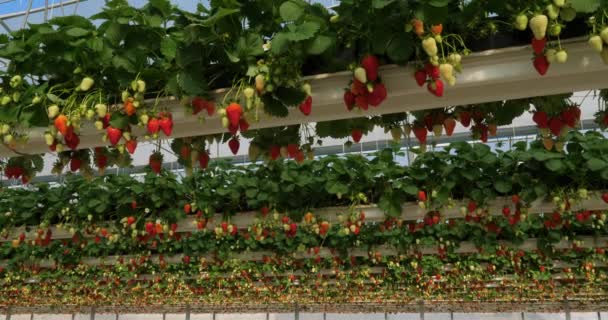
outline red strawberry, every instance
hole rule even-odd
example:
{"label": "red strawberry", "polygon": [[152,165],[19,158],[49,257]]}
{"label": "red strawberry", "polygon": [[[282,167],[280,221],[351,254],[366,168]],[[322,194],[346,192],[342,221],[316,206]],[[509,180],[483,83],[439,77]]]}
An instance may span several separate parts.
{"label": "red strawberry", "polygon": [[456,125],[456,121],[454,118],[450,117],[449,117],[444,120],[443,124],[447,136],[451,136],[453,133]]}
{"label": "red strawberry", "polygon": [[357,143],[361,140],[363,134],[362,130],[358,129],[353,129],[351,132],[351,136],[354,142]]}
{"label": "red strawberry", "polygon": [[242,132],[247,132],[250,126],[246,119],[241,119],[239,122],[239,127]]}
{"label": "red strawberry", "polygon": [[427,197],[425,191],[420,190],[419,192],[418,190],[418,200],[421,201],[427,201]]}
{"label": "red strawberry", "polygon": [[157,152],[154,152],[156,153],[151,154],[149,158],[149,165],[151,169],[154,173],[159,174],[161,171],[163,158],[161,153]]}
{"label": "red strawberry", "polygon": [[606,193],[603,193],[601,197],[604,202],[608,203],[608,192],[604,192]]}
{"label": "red strawberry", "polygon": [[188,214],[192,213],[191,212],[191,204],[187,203],[183,206],[185,207],[183,208],[185,213]]}
{"label": "red strawberry", "polygon": [[127,219],[127,225],[131,225],[135,223],[136,219],[132,216],[129,216]]}
{"label": "red strawberry", "polygon": [[241,117],[242,113],[242,107],[237,103],[231,103],[226,109],[226,114],[228,118],[230,125],[234,126],[238,126],[239,125],[239,121]]}
{"label": "red strawberry", "polygon": [[167,116],[163,117],[159,120],[159,124],[160,128],[166,136],[171,136],[173,127],[173,121],[170,114]]}
{"label": "red strawberry", "polygon": [[550,64],[548,60],[545,55],[541,55],[534,58],[533,64],[535,68],[540,75],[545,75],[547,72]]}
{"label": "red strawberry", "polygon": [[207,101],[206,108],[208,115],[211,116],[215,113],[216,106],[214,101]]}
{"label": "red strawberry", "polygon": [[149,134],[154,134],[158,133],[160,129],[159,120],[156,118],[150,118],[147,124],[147,130]]}
{"label": "red strawberry", "polygon": [[443,96],[444,86],[443,82],[441,79],[437,79],[433,82],[430,82],[427,86],[428,91],[438,97],[442,97]]}
{"label": "red strawberry", "polygon": [[279,158],[280,154],[280,146],[276,145],[272,145],[270,149],[270,156],[271,160],[275,160]]}
{"label": "red strawberry", "polygon": [[538,111],[536,112],[535,112],[532,118],[532,120],[536,123],[539,128],[547,128],[549,125],[548,117],[546,112],[542,111]]}
{"label": "red strawberry", "polygon": [[70,170],[73,172],[75,172],[79,170],[81,166],[82,162],[79,158],[75,157],[72,157],[70,161]]}
{"label": "red strawberry", "polygon": [[511,211],[509,207],[508,206],[504,206],[502,210],[502,212],[505,217],[509,217],[511,213]]}
{"label": "red strawberry", "polygon": [[367,75],[367,79],[370,81],[376,81],[378,77],[378,72],[379,62],[377,58],[373,55],[366,55],[361,61],[361,65],[365,70]]}
{"label": "red strawberry", "polygon": [[512,195],[511,199],[514,204],[516,204],[520,202],[520,199],[518,195],[516,194],[514,195]]}
{"label": "red strawberry", "polygon": [[297,154],[296,154],[294,158],[297,163],[301,163],[304,162],[305,158],[305,155],[303,151],[299,150]]}
{"label": "red strawberry", "polygon": [[182,260],[184,264],[189,264],[190,262],[190,257],[188,255],[184,255],[186,256],[183,256]]}
{"label": "red strawberry", "polygon": [[67,132],[68,128],[68,119],[65,115],[61,114],[55,118],[54,123],[55,128],[63,135],[65,136]]}
{"label": "red strawberry", "polygon": [[343,96],[344,102],[346,106],[349,111],[352,110],[352,109],[355,104],[355,96],[352,92],[348,91],[345,91]]}
{"label": "red strawberry", "polygon": [[106,128],[111,125],[110,124],[111,115],[110,113],[106,113],[106,114],[103,118],[99,119],[101,120],[103,125],[103,129],[107,129]]}
{"label": "red strawberry", "polygon": [[537,40],[534,36],[532,39],[532,48],[536,55],[541,55],[543,52],[545,48],[547,40],[546,37],[540,40]]}
{"label": "red strawberry", "polygon": [[182,145],[180,149],[180,157],[185,160],[186,160],[190,159],[191,149],[189,145]]}
{"label": "red strawberry", "polygon": [[312,107],[312,98],[313,97],[309,96],[299,105],[299,110],[306,116],[310,115]]}
{"label": "red strawberry", "polygon": [[125,143],[125,146],[127,150],[130,154],[134,154],[135,151],[137,146],[137,142],[136,139],[131,139]]}
{"label": "red strawberry", "polygon": [[470,213],[471,211],[471,213],[475,211],[477,207],[477,205],[475,201],[470,201],[468,204],[467,208]]}
{"label": "red strawberry", "polygon": [[361,82],[356,79],[354,79],[351,85],[351,91],[354,95],[358,96],[359,95],[366,95],[368,92],[366,84],[365,84]]}
{"label": "red strawberry", "polygon": [[64,137],[66,144],[70,149],[75,150],[76,150],[80,142],[80,139],[78,135],[74,133],[73,128],[72,126],[68,126],[68,131],[65,137]]}
{"label": "red strawberry", "polygon": [[414,75],[414,77],[416,81],[419,86],[423,86],[426,82],[427,78],[427,73],[423,70],[417,70]]}
{"label": "red strawberry", "polygon": [[202,151],[199,155],[199,160],[198,158],[200,168],[203,169],[207,168],[210,159],[209,155],[206,151]]}
{"label": "red strawberry", "polygon": [[574,128],[576,124],[577,120],[576,115],[573,110],[569,109],[561,112],[560,115],[561,120],[568,126],[572,128]]}
{"label": "red strawberry", "polygon": [[580,120],[581,114],[581,110],[578,106],[574,105],[575,106],[571,106],[569,109],[575,116],[576,120]]}
{"label": "red strawberry", "polygon": [[287,147],[288,154],[290,158],[295,158],[296,154],[297,155],[300,150],[299,151],[299,146],[296,144],[288,144]]}
{"label": "red strawberry", "polygon": [[195,115],[197,114],[204,109],[206,109],[206,102],[203,98],[199,97],[195,97],[192,101],[191,105],[192,105],[193,110],[192,114]]}
{"label": "red strawberry", "polygon": [[155,227],[153,222],[147,222],[145,225],[145,229],[148,234],[154,234],[155,232]]}
{"label": "red strawberry", "polygon": [[434,119],[432,114],[430,113],[429,113],[425,115],[424,120],[424,121],[426,128],[429,132],[432,131],[433,131]]}
{"label": "red strawberry", "polygon": [[363,110],[368,110],[368,97],[364,95],[360,95],[355,98],[355,102],[358,107]]}
{"label": "red strawberry", "polygon": [[240,144],[239,140],[233,137],[229,142],[228,144],[231,151],[235,156],[238,152],[240,145]]}
{"label": "red strawberry", "polygon": [[419,126],[415,126],[413,129],[414,134],[418,140],[420,144],[424,144],[426,143],[427,133],[428,132],[425,127]]}
{"label": "red strawberry", "polygon": [[387,91],[385,86],[381,83],[377,83],[374,87],[374,91],[369,94],[368,99],[369,104],[375,107],[379,105],[386,99],[387,95]]}
{"label": "red strawberry", "polygon": [[549,127],[553,135],[558,136],[560,135],[562,127],[564,126],[564,123],[557,117],[553,117],[549,122]]}
{"label": "red strawberry", "polygon": [[440,70],[438,66],[435,66],[429,63],[428,62],[425,66],[425,70],[428,76],[431,77],[432,80],[435,80],[440,78]]}
{"label": "red strawberry", "polygon": [[109,140],[112,145],[114,145],[118,144],[118,143],[122,137],[122,130],[110,126],[106,129],[107,131],[107,135]]}
{"label": "red strawberry", "polygon": [[471,116],[470,112],[466,111],[462,111],[458,114],[461,124],[465,127],[469,127],[469,126],[471,122]]}

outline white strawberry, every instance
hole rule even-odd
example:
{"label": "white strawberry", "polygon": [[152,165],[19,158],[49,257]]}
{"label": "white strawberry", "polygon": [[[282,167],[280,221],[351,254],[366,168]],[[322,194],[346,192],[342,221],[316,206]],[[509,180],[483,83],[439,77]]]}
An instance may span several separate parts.
{"label": "white strawberry", "polygon": [[591,36],[588,41],[589,46],[595,51],[599,53],[601,53],[603,48],[603,42],[602,38],[598,35],[593,35],[595,36]]}
{"label": "white strawberry", "polygon": [[462,60],[462,56],[460,54],[456,53],[451,53],[447,58],[450,63],[454,65],[456,65],[460,64]]}
{"label": "white strawberry", "polygon": [[556,6],[552,4],[550,4],[546,6],[547,16],[552,20],[554,20],[558,18],[560,10],[559,7]]}
{"label": "white strawberry", "polygon": [[95,104],[95,109],[98,116],[98,117],[102,118],[106,116],[107,110],[107,106],[104,104],[97,104],[96,106]]}
{"label": "white strawberry", "polygon": [[95,82],[92,78],[88,77],[84,77],[86,78],[83,78],[79,86],[79,90],[82,91],[87,91],[93,86]]}
{"label": "white strawberry", "polygon": [[47,108],[48,113],[48,117],[51,119],[55,118],[59,113],[59,107],[56,105],[52,105]]}
{"label": "white strawberry", "polygon": [[354,76],[359,82],[363,83],[367,83],[367,75],[365,69],[361,67],[357,67],[354,71]]}
{"label": "white strawberry", "polygon": [[454,69],[452,65],[448,63],[444,63],[439,65],[440,73],[442,78],[447,81],[455,76],[453,74]]}
{"label": "white strawberry", "polygon": [[305,83],[302,85],[302,89],[306,94],[307,96],[311,96],[312,94],[312,89],[310,84],[309,83]]}
{"label": "white strawberry", "polygon": [[535,16],[529,21],[529,26],[532,31],[536,40],[541,40],[545,38],[548,24],[548,18],[546,15],[540,14]]}
{"label": "white strawberry", "polygon": [[608,44],[608,27],[606,27],[600,32],[600,36],[605,43]]}
{"label": "white strawberry", "polygon": [[437,56],[438,51],[437,44],[435,39],[431,37],[428,37],[422,41],[422,44],[423,48],[427,54],[431,57],[433,57]]}
{"label": "white strawberry", "polygon": [[456,84],[456,77],[452,77],[448,79],[447,80],[448,84],[451,86],[455,86]]}
{"label": "white strawberry", "polygon": [[87,120],[91,120],[93,119],[95,115],[95,111],[91,109],[88,109],[85,116]]}
{"label": "white strawberry", "polygon": [[97,130],[101,131],[102,129],[103,131],[103,122],[101,121],[96,121],[94,124]]}
{"label": "white strawberry", "polygon": [[564,50],[559,50],[555,55],[556,61],[559,63],[565,63],[567,60],[568,56],[566,51]]}
{"label": "white strawberry", "polygon": [[549,63],[553,63],[556,61],[556,57],[557,51],[554,49],[548,49],[545,53],[546,58]]}
{"label": "white strawberry", "polygon": [[565,5],[565,0],[553,0],[553,4],[556,6],[561,8],[562,7]]}

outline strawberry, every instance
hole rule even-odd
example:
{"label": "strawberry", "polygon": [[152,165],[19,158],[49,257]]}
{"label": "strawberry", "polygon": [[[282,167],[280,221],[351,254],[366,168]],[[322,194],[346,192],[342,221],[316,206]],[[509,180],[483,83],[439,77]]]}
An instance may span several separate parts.
{"label": "strawberry", "polygon": [[421,190],[417,192],[419,193],[418,194],[417,196],[419,201],[423,201],[423,202],[427,201],[427,197],[425,191]]}
{"label": "strawberry", "polygon": [[159,152],[155,152],[149,156],[149,165],[151,169],[154,173],[159,174],[161,171],[163,158],[161,153]]}
{"label": "strawberry", "polygon": [[577,122],[576,115],[571,109],[567,109],[569,110],[565,110],[560,113],[560,118],[564,124],[571,128],[574,128]]}
{"label": "strawberry", "polygon": [[229,143],[228,144],[231,151],[235,156],[238,152],[240,145],[240,144],[239,140],[234,137],[229,141]]}
{"label": "strawberry", "polygon": [[312,107],[312,98],[313,97],[309,96],[299,105],[299,110],[306,116],[310,115]]}
{"label": "strawberry", "polygon": [[373,92],[369,94],[368,99],[369,104],[375,107],[379,105],[386,99],[387,95],[387,91],[385,86],[381,83],[377,83],[374,87],[374,91]]}
{"label": "strawberry", "polygon": [[469,127],[469,126],[471,122],[471,116],[470,112],[466,111],[461,111],[458,115],[459,119],[461,123],[464,127]]}
{"label": "strawberry", "polygon": [[427,129],[421,126],[414,126],[413,130],[414,134],[418,140],[420,144],[424,144],[426,143],[427,133],[428,132]]}
{"label": "strawberry", "polygon": [[361,82],[356,79],[354,79],[351,85],[351,91],[355,96],[362,95],[366,95],[368,92],[366,84]]}
{"label": "strawberry", "polygon": [[431,79],[435,80],[440,78],[441,74],[440,68],[429,63],[428,62],[425,66],[425,70],[428,76],[432,78]]}
{"label": "strawberry", "polygon": [[189,264],[191,260],[189,256],[188,255],[184,255],[186,256],[183,256],[182,260],[184,264]]}
{"label": "strawberry", "polygon": [[355,104],[355,95],[350,91],[345,91],[343,96],[344,102],[346,106],[349,111],[353,109],[353,107]]}
{"label": "strawberry", "polygon": [[127,150],[130,154],[134,154],[135,151],[137,146],[137,142],[136,139],[131,139],[125,143],[125,146]]}
{"label": "strawberry", "polygon": [[159,121],[159,126],[160,128],[167,137],[171,136],[173,127],[173,121],[170,113],[166,116],[162,117]]}
{"label": "strawberry", "polygon": [[119,142],[122,137],[122,130],[109,126],[107,129],[107,135],[109,140],[111,144],[115,146]]}
{"label": "strawberry", "polygon": [[412,21],[412,25],[414,29],[414,31],[418,36],[422,36],[424,33],[424,22],[418,19],[413,19]]}
{"label": "strawberry", "polygon": [[436,35],[440,35],[442,33],[443,29],[442,23],[437,25],[433,25],[431,28],[431,32]]}
{"label": "strawberry", "polygon": [[533,64],[535,68],[540,75],[545,75],[547,72],[550,65],[550,64],[546,56],[542,55],[535,57]]}
{"label": "strawberry", "polygon": [[192,114],[195,115],[199,113],[203,110],[205,109],[207,112],[209,116],[213,115],[215,111],[215,105],[213,101],[209,101],[204,99],[200,97],[195,97],[192,101],[191,105],[193,110]]}
{"label": "strawberry", "polygon": [[423,40],[422,41],[422,47],[429,57],[433,57],[437,56],[438,52],[438,49],[436,40],[432,37],[428,37]]}
{"label": "strawberry", "polygon": [[537,125],[538,127],[542,129],[544,128],[548,128],[549,124],[547,113],[543,111],[536,111],[533,116],[532,119]]}
{"label": "strawberry", "polygon": [[432,93],[434,95],[438,97],[442,97],[443,96],[444,86],[443,82],[441,79],[437,79],[433,82],[430,82],[427,86],[428,91]]}
{"label": "strawberry", "polygon": [[124,107],[125,113],[129,116],[131,116],[136,113],[136,109],[134,106],[133,100],[134,99],[130,98],[124,103]]}
{"label": "strawberry", "polygon": [[294,158],[297,163],[303,163],[305,159],[305,155],[303,151],[301,150],[299,150],[295,156]]}
{"label": "strawberry", "polygon": [[601,196],[602,200],[607,203],[608,203],[608,192],[604,192]]}
{"label": "strawberry", "polygon": [[590,47],[595,51],[599,53],[601,53],[603,50],[603,45],[604,47],[603,41],[599,35],[593,35],[595,36],[591,36],[588,41]]}
{"label": "strawberry", "polygon": [[471,200],[471,202],[470,200],[467,206],[468,212],[472,213],[473,212],[476,210],[477,206],[476,202]]}
{"label": "strawberry", "polygon": [[158,133],[160,129],[159,120],[156,118],[150,118],[147,124],[147,130],[149,134],[154,134]]}
{"label": "strawberry", "polygon": [[355,102],[358,107],[363,110],[368,110],[369,105],[368,98],[368,97],[364,95],[360,95],[355,98]]}
{"label": "strawberry", "polygon": [[419,86],[423,86],[426,83],[427,75],[426,71],[422,70],[418,70],[414,73],[414,77],[416,81]]}
{"label": "strawberry", "polygon": [[488,134],[493,137],[495,137],[497,134],[497,125],[495,123],[491,123],[487,125],[488,130]]}
{"label": "strawberry", "polygon": [[183,208],[185,213],[188,214],[192,213],[191,212],[191,208],[192,208],[190,203],[186,203],[184,206],[184,208]]}
{"label": "strawberry", "polygon": [[351,136],[354,142],[358,144],[361,139],[363,134],[362,130],[358,129],[353,129],[351,132]]}
{"label": "strawberry", "polygon": [[367,74],[367,77],[369,81],[376,81],[378,77],[378,68],[380,64],[379,63],[378,58],[373,55],[366,55],[361,61],[361,65],[365,70]]}
{"label": "strawberry", "polygon": [[131,216],[130,215],[127,219],[127,225],[129,225],[129,226],[135,223],[136,220],[135,217]]}
{"label": "strawberry", "polygon": [[511,212],[510,208],[508,206],[504,206],[502,210],[503,217],[504,216],[508,218],[510,216]]}
{"label": "strawberry", "polygon": [[227,107],[226,108],[226,114],[228,118],[230,126],[235,126],[235,127],[239,125],[239,121],[241,117],[243,110],[242,112],[242,107],[237,103],[232,103]]}
{"label": "strawberry", "polygon": [[354,78],[359,81],[359,82],[364,84],[367,83],[367,74],[365,69],[361,67],[357,67],[354,71]]}
{"label": "strawberry", "polygon": [[295,157],[298,153],[300,150],[299,151],[299,146],[296,144],[288,144],[287,148],[288,154],[290,158],[295,158]]}
{"label": "strawberry", "polygon": [[69,125],[68,130],[68,131],[65,137],[64,137],[66,144],[70,149],[75,150],[76,150],[80,142],[80,139],[78,135],[73,132],[73,127]]}
{"label": "strawberry", "polygon": [[559,136],[563,126],[564,126],[564,123],[557,117],[553,117],[549,122],[549,127],[553,135],[558,136]]}
{"label": "strawberry", "polygon": [[536,55],[541,55],[543,52],[545,48],[547,40],[546,37],[539,40],[533,37],[531,43],[533,50]]}
{"label": "strawberry", "polygon": [[199,155],[198,162],[199,160],[199,167],[202,169],[204,169],[208,167],[208,164],[210,159],[209,155],[206,151],[202,151]]}
{"label": "strawberry", "polygon": [[250,126],[247,120],[243,118],[239,122],[239,127],[242,132],[247,132]]}
{"label": "strawberry", "polygon": [[270,149],[270,156],[271,160],[275,160],[279,158],[280,156],[280,146],[276,145],[272,145]]}
{"label": "strawberry", "polygon": [[456,125],[456,121],[454,118],[450,117],[449,117],[444,120],[443,125],[447,136],[451,136],[453,133]]}
{"label": "strawberry", "polygon": [[535,16],[529,20],[529,26],[533,33],[535,38],[538,40],[545,38],[547,29],[548,22],[548,18],[546,15],[540,14]]}
{"label": "strawberry", "polygon": [[75,157],[72,157],[70,161],[70,169],[72,172],[76,172],[76,171],[80,170],[81,164],[82,166],[82,162],[79,158]]}
{"label": "strawberry", "polygon": [[191,149],[189,145],[182,145],[180,149],[180,157],[185,160],[186,160],[190,159],[191,151]]}
{"label": "strawberry", "polygon": [[55,128],[63,135],[65,136],[67,132],[68,128],[68,119],[65,115],[61,114],[55,118],[54,123]]}
{"label": "strawberry", "polygon": [[514,204],[518,204],[520,202],[520,198],[517,194],[513,194],[515,195],[512,195],[511,199]]}

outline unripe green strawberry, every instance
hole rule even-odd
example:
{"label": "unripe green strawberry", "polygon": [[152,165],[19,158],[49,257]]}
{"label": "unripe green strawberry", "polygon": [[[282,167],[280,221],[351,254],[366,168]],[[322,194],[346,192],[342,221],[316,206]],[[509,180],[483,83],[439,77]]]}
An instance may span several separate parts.
{"label": "unripe green strawberry", "polygon": [[3,139],[4,143],[8,145],[12,144],[14,141],[14,137],[10,134],[8,134],[3,137]]}
{"label": "unripe green strawberry", "polygon": [[146,82],[142,80],[137,80],[136,85],[137,92],[142,94],[145,93],[146,89]]}
{"label": "unripe green strawberry", "polygon": [[595,51],[599,53],[601,53],[603,49],[603,41],[599,35],[593,35],[595,36],[591,36],[588,41],[590,47]]}
{"label": "unripe green strawberry", "polygon": [[393,141],[398,142],[401,140],[402,131],[401,128],[397,127],[396,128],[392,128],[390,131]]}
{"label": "unripe green strawberry", "polygon": [[600,36],[605,43],[608,44],[608,27],[606,27],[600,32]]}
{"label": "unripe green strawberry", "polygon": [[444,63],[439,65],[440,73],[442,78],[447,81],[455,76],[453,76],[453,71],[454,69],[452,65],[448,63]]}
{"label": "unripe green strawberry", "polygon": [[91,89],[95,82],[94,79],[93,79],[89,77],[86,77],[81,80],[81,82],[79,88],[80,91],[84,91],[85,92]]}
{"label": "unripe green strawberry", "polygon": [[54,142],[55,140],[52,134],[48,133],[45,133],[44,137],[46,145],[49,146],[51,146]]}
{"label": "unripe green strawberry", "polygon": [[545,55],[549,63],[554,63],[556,60],[556,55],[557,51],[554,49],[548,49],[547,51],[546,49]]}
{"label": "unripe green strawberry", "polygon": [[456,84],[456,77],[452,77],[448,79],[447,80],[448,84],[451,86],[455,86]]}
{"label": "unripe green strawberry", "polygon": [[560,8],[564,6],[565,4],[565,0],[553,0],[553,4],[556,6]]}
{"label": "unripe green strawberry", "polygon": [[555,37],[560,35],[562,30],[562,26],[559,24],[553,24],[550,29],[550,35]]}
{"label": "unripe green strawberry", "polygon": [[60,111],[58,106],[56,105],[52,105],[47,108],[48,116],[50,119],[54,119],[59,113]]}
{"label": "unripe green strawberry", "polygon": [[340,19],[339,15],[332,15],[330,18],[330,23],[337,23]]}
{"label": "unripe green strawberry", "polygon": [[310,96],[312,95],[312,91],[311,86],[309,83],[305,83],[302,86],[302,90],[307,94],[305,95]]}
{"label": "unripe green strawberry", "polygon": [[12,98],[9,96],[5,95],[5,97],[4,95],[0,101],[0,104],[3,106],[5,106],[12,102]]}
{"label": "unripe green strawberry", "polygon": [[7,124],[2,124],[0,127],[0,134],[4,135],[9,133],[10,129],[10,126]]}
{"label": "unripe green strawberry", "polygon": [[533,17],[529,22],[529,26],[532,31],[536,40],[541,40],[545,38],[548,24],[548,19],[546,15],[541,14]]}
{"label": "unripe green strawberry", "polygon": [[95,111],[91,109],[87,110],[87,111],[85,116],[87,120],[92,120],[95,116]]}
{"label": "unripe green strawberry", "polygon": [[15,88],[21,85],[22,81],[22,77],[20,75],[16,75],[11,78],[9,83],[12,88]]}
{"label": "unripe green strawberry", "polygon": [[462,57],[460,54],[456,53],[451,53],[447,58],[450,63],[454,65],[457,65],[461,63]]}
{"label": "unripe green strawberry", "polygon": [[364,84],[367,83],[367,75],[365,69],[361,67],[357,67],[354,71],[354,77],[360,82]]}
{"label": "unripe green strawberry", "polygon": [[434,36],[434,38],[436,42],[437,43],[441,44],[442,42],[442,36],[438,34]]}
{"label": "unripe green strawberry", "polygon": [[554,20],[558,18],[559,16],[560,8],[552,4],[550,4],[546,6],[547,16],[550,18],[548,19]]}
{"label": "unripe green strawberry", "polygon": [[253,97],[254,93],[255,90],[251,87],[246,87],[243,92],[246,99],[251,99]]}
{"label": "unripe green strawberry", "polygon": [[518,30],[523,31],[528,27],[528,18],[526,15],[522,14],[516,16],[514,23],[514,27]]}
{"label": "unripe green strawberry", "polygon": [[59,143],[56,146],[56,147],[55,151],[59,153],[63,152],[65,147],[64,146],[63,144]]}
{"label": "unripe green strawberry", "polygon": [[565,63],[567,60],[568,56],[566,51],[564,50],[560,50],[556,53],[555,58],[556,56],[556,62],[561,63]]}
{"label": "unripe green strawberry", "polygon": [[222,117],[221,118],[222,127],[224,128],[228,128],[230,123],[229,124],[229,119],[227,117],[224,116]]}
{"label": "unripe green strawberry", "polygon": [[125,102],[131,97],[130,93],[126,90],[121,93],[121,95],[122,101]]}
{"label": "unripe green strawberry", "polygon": [[73,70],[73,74],[80,74],[82,73],[82,69],[81,67],[77,67]]}
{"label": "unripe green strawberry", "polygon": [[21,93],[19,92],[14,92],[12,96],[12,100],[15,102],[19,102],[21,97]]}
{"label": "unripe green strawberry", "polygon": [[573,21],[576,17],[577,13],[575,9],[571,7],[565,7],[560,9],[560,17],[563,21],[568,22],[569,22]]}
{"label": "unripe green strawberry", "polygon": [[428,56],[433,57],[437,56],[438,51],[436,39],[429,37],[425,39],[422,42],[423,49],[424,49]]}
{"label": "unripe green strawberry", "polygon": [[40,96],[35,96],[32,100],[32,104],[35,105],[39,104],[39,102],[40,104],[42,100]]}

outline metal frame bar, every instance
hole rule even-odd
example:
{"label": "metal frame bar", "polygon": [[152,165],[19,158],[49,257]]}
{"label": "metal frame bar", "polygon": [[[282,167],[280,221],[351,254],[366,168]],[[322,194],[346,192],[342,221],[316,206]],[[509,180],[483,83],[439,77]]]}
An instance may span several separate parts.
{"label": "metal frame bar", "polygon": [[[19,17],[33,13],[36,13],[44,11],[45,9],[44,7],[36,8],[31,9],[31,5],[28,4],[29,9],[25,11],[18,12],[1,15],[0,16],[0,20],[15,18]],[[62,2],[58,4],[54,4],[50,5],[47,9],[53,9],[57,7],[65,6],[74,5],[78,6],[80,0],[69,0],[64,3]],[[32,0],[28,0],[30,1],[30,3],[34,1]]]}

